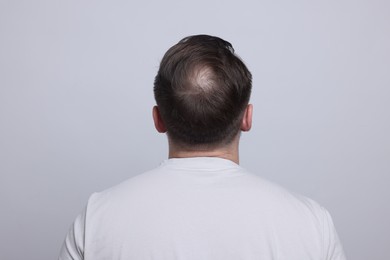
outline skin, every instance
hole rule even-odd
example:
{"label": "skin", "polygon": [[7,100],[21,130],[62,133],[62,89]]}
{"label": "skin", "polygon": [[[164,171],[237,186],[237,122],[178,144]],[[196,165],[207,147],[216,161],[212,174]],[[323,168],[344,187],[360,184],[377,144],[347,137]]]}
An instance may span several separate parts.
{"label": "skin", "polygon": [[[238,164],[239,164],[239,150],[240,132],[246,132],[250,130],[252,125],[253,104],[248,104],[245,110],[241,123],[240,131],[231,143],[211,148],[195,148],[186,146],[182,146],[177,144],[172,140],[168,137],[169,153],[168,158],[178,158],[201,157],[217,157],[230,160]],[[153,117],[154,123],[156,130],[160,133],[166,133],[167,130],[163,121],[160,115],[158,106],[153,106]]]}

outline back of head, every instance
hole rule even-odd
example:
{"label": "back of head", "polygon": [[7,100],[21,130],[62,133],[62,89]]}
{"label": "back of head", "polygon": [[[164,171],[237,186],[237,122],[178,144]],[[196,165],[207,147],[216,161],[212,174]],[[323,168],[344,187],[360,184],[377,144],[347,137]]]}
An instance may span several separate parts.
{"label": "back of head", "polygon": [[162,118],[165,124],[169,138],[176,143],[188,146],[216,146],[230,143],[239,132],[242,115],[249,101],[252,83],[251,74],[239,57],[234,54],[234,49],[230,43],[220,38],[206,35],[188,36],[169,49],[162,59],[158,73],[155,78],[154,89],[155,98]]}

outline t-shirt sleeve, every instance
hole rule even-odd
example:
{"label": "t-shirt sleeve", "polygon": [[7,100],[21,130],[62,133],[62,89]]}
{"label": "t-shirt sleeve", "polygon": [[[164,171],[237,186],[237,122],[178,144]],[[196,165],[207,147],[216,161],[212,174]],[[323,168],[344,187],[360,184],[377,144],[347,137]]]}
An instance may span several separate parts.
{"label": "t-shirt sleeve", "polygon": [[80,260],[84,259],[85,229],[86,207],[77,217],[72,225],[69,230],[61,249],[60,254],[58,260]]}
{"label": "t-shirt sleeve", "polygon": [[331,216],[327,210],[323,208],[324,212],[324,216],[323,235],[325,260],[346,260],[346,258],[340,241],[338,236]]}

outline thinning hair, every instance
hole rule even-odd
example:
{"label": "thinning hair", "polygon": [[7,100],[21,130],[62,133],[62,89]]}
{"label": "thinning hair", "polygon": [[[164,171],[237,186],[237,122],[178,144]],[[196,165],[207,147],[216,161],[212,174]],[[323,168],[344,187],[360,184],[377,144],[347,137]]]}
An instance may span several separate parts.
{"label": "thinning hair", "polygon": [[173,141],[185,145],[204,145],[211,146],[230,143],[239,132],[242,116],[250,97],[252,82],[252,75],[241,59],[236,55],[232,46],[229,42],[217,37],[206,35],[195,35],[184,38],[166,52],[161,62],[154,84],[154,94],[163,121],[167,129],[167,134]]}

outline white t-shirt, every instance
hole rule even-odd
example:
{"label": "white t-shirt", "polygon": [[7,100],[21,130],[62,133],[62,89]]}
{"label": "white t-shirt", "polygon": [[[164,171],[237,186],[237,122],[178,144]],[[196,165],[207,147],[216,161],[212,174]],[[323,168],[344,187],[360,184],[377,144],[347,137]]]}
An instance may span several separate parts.
{"label": "white t-shirt", "polygon": [[315,202],[305,197],[294,195],[281,187],[250,173],[231,161],[219,158],[196,157],[192,158],[166,160],[156,169],[136,176],[114,187],[91,196],[85,209],[76,219],[67,236],[61,250],[59,259],[114,260],[178,259],[189,260],[269,260],[273,259],[284,260],[345,260],[344,254],[329,213]]}

